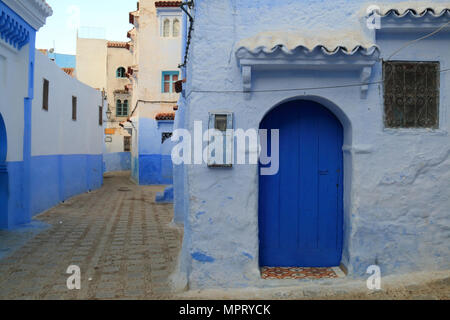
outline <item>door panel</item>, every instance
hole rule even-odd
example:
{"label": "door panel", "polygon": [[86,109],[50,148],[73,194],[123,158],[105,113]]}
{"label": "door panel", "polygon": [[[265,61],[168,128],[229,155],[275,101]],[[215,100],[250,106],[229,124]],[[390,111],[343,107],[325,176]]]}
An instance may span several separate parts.
{"label": "door panel", "polygon": [[280,129],[280,170],[276,176],[260,176],[259,218],[260,236],[260,266],[322,267],[339,265],[342,253],[342,233],[343,229],[342,206],[342,159],[343,129],[337,118],[329,111],[317,103],[305,101],[298,101],[285,104],[270,112],[261,123],[261,129]]}

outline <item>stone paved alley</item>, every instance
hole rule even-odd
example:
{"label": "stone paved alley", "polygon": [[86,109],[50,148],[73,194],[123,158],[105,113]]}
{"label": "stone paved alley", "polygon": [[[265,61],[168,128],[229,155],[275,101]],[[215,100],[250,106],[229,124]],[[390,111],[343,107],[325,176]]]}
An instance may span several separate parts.
{"label": "stone paved alley", "polygon": [[[20,248],[5,258],[0,258],[0,299],[323,299],[450,299],[450,271],[427,274],[409,275],[395,278],[392,285],[379,292],[369,292],[365,287],[365,281],[356,281],[348,279],[330,279],[319,282],[308,281],[289,287],[258,289],[193,291],[178,293],[169,292],[168,279],[175,266],[181,244],[182,230],[170,226],[173,213],[173,205],[154,203],[156,192],[164,190],[162,186],[143,187],[134,185],[130,180],[127,173],[116,173],[105,176],[104,185],[100,190],[76,197],[36,217],[40,233],[33,238],[27,233],[13,234],[12,242],[20,243]],[[81,290],[69,291],[66,286],[67,276],[66,271],[69,265],[78,265],[81,269]],[[4,243],[6,238],[11,239],[11,231],[0,231],[0,240]],[[47,230],[41,231],[44,224],[51,225]]]}
{"label": "stone paved alley", "polygon": [[[173,213],[173,205],[154,203],[156,192],[164,190],[162,186],[140,187],[133,184],[126,173],[106,175],[103,188],[97,191],[76,197],[38,216],[37,219],[53,226],[42,232],[24,246],[5,259],[0,260],[0,299],[89,299],[122,298],[136,299],[145,298],[164,298],[168,292],[167,279],[175,264],[180,248],[182,235],[180,230],[169,227]],[[69,265],[78,265],[81,269],[82,281],[80,290],[69,291],[66,286],[67,276],[66,271]]]}

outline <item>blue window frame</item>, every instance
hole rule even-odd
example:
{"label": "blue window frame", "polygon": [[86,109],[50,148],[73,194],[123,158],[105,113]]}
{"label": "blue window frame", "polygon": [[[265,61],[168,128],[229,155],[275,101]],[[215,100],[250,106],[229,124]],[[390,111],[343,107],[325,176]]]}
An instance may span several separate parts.
{"label": "blue window frame", "polygon": [[119,67],[116,71],[116,77],[119,78],[125,78],[126,76],[126,71],[124,67]]}
{"label": "blue window frame", "polygon": [[175,82],[179,80],[179,72],[177,71],[165,71],[163,72],[162,73],[162,93],[171,93],[175,92]]}

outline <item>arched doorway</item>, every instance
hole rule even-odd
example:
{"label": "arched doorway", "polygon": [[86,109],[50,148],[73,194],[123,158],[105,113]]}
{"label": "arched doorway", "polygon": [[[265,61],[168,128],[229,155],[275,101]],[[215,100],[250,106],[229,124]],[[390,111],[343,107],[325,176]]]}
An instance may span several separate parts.
{"label": "arched doorway", "polygon": [[280,129],[279,164],[278,174],[271,176],[259,176],[259,219],[260,265],[271,267],[324,267],[339,266],[342,256],[343,224],[343,127],[335,115],[319,103],[305,100],[298,100],[285,103],[270,111],[261,122],[260,129]]}
{"label": "arched doorway", "polygon": [[8,176],[6,164],[7,148],[7,142],[6,127],[1,114],[0,115],[0,227],[7,225],[8,203]]}

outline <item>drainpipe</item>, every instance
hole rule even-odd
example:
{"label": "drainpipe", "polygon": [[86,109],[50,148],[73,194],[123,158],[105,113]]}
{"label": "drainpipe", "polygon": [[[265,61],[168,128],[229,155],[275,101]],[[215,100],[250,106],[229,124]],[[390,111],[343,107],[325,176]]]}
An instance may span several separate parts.
{"label": "drainpipe", "polygon": [[194,6],[194,1],[188,1],[190,2],[185,2],[180,5],[180,7],[183,11],[185,13],[182,18],[189,18],[189,28],[186,41],[183,41],[183,46],[185,46],[183,63],[178,67],[180,68],[185,67],[187,63],[187,58],[189,50],[191,39],[193,28],[194,19],[187,9],[184,7],[187,6],[191,10]]}
{"label": "drainpipe", "polygon": [[[183,13],[182,20],[183,27],[182,40],[181,56],[182,58],[186,55],[187,45],[187,37],[188,21],[186,13]],[[179,66],[181,67],[181,79],[185,79],[186,77],[186,70],[185,66],[183,67]]]}

